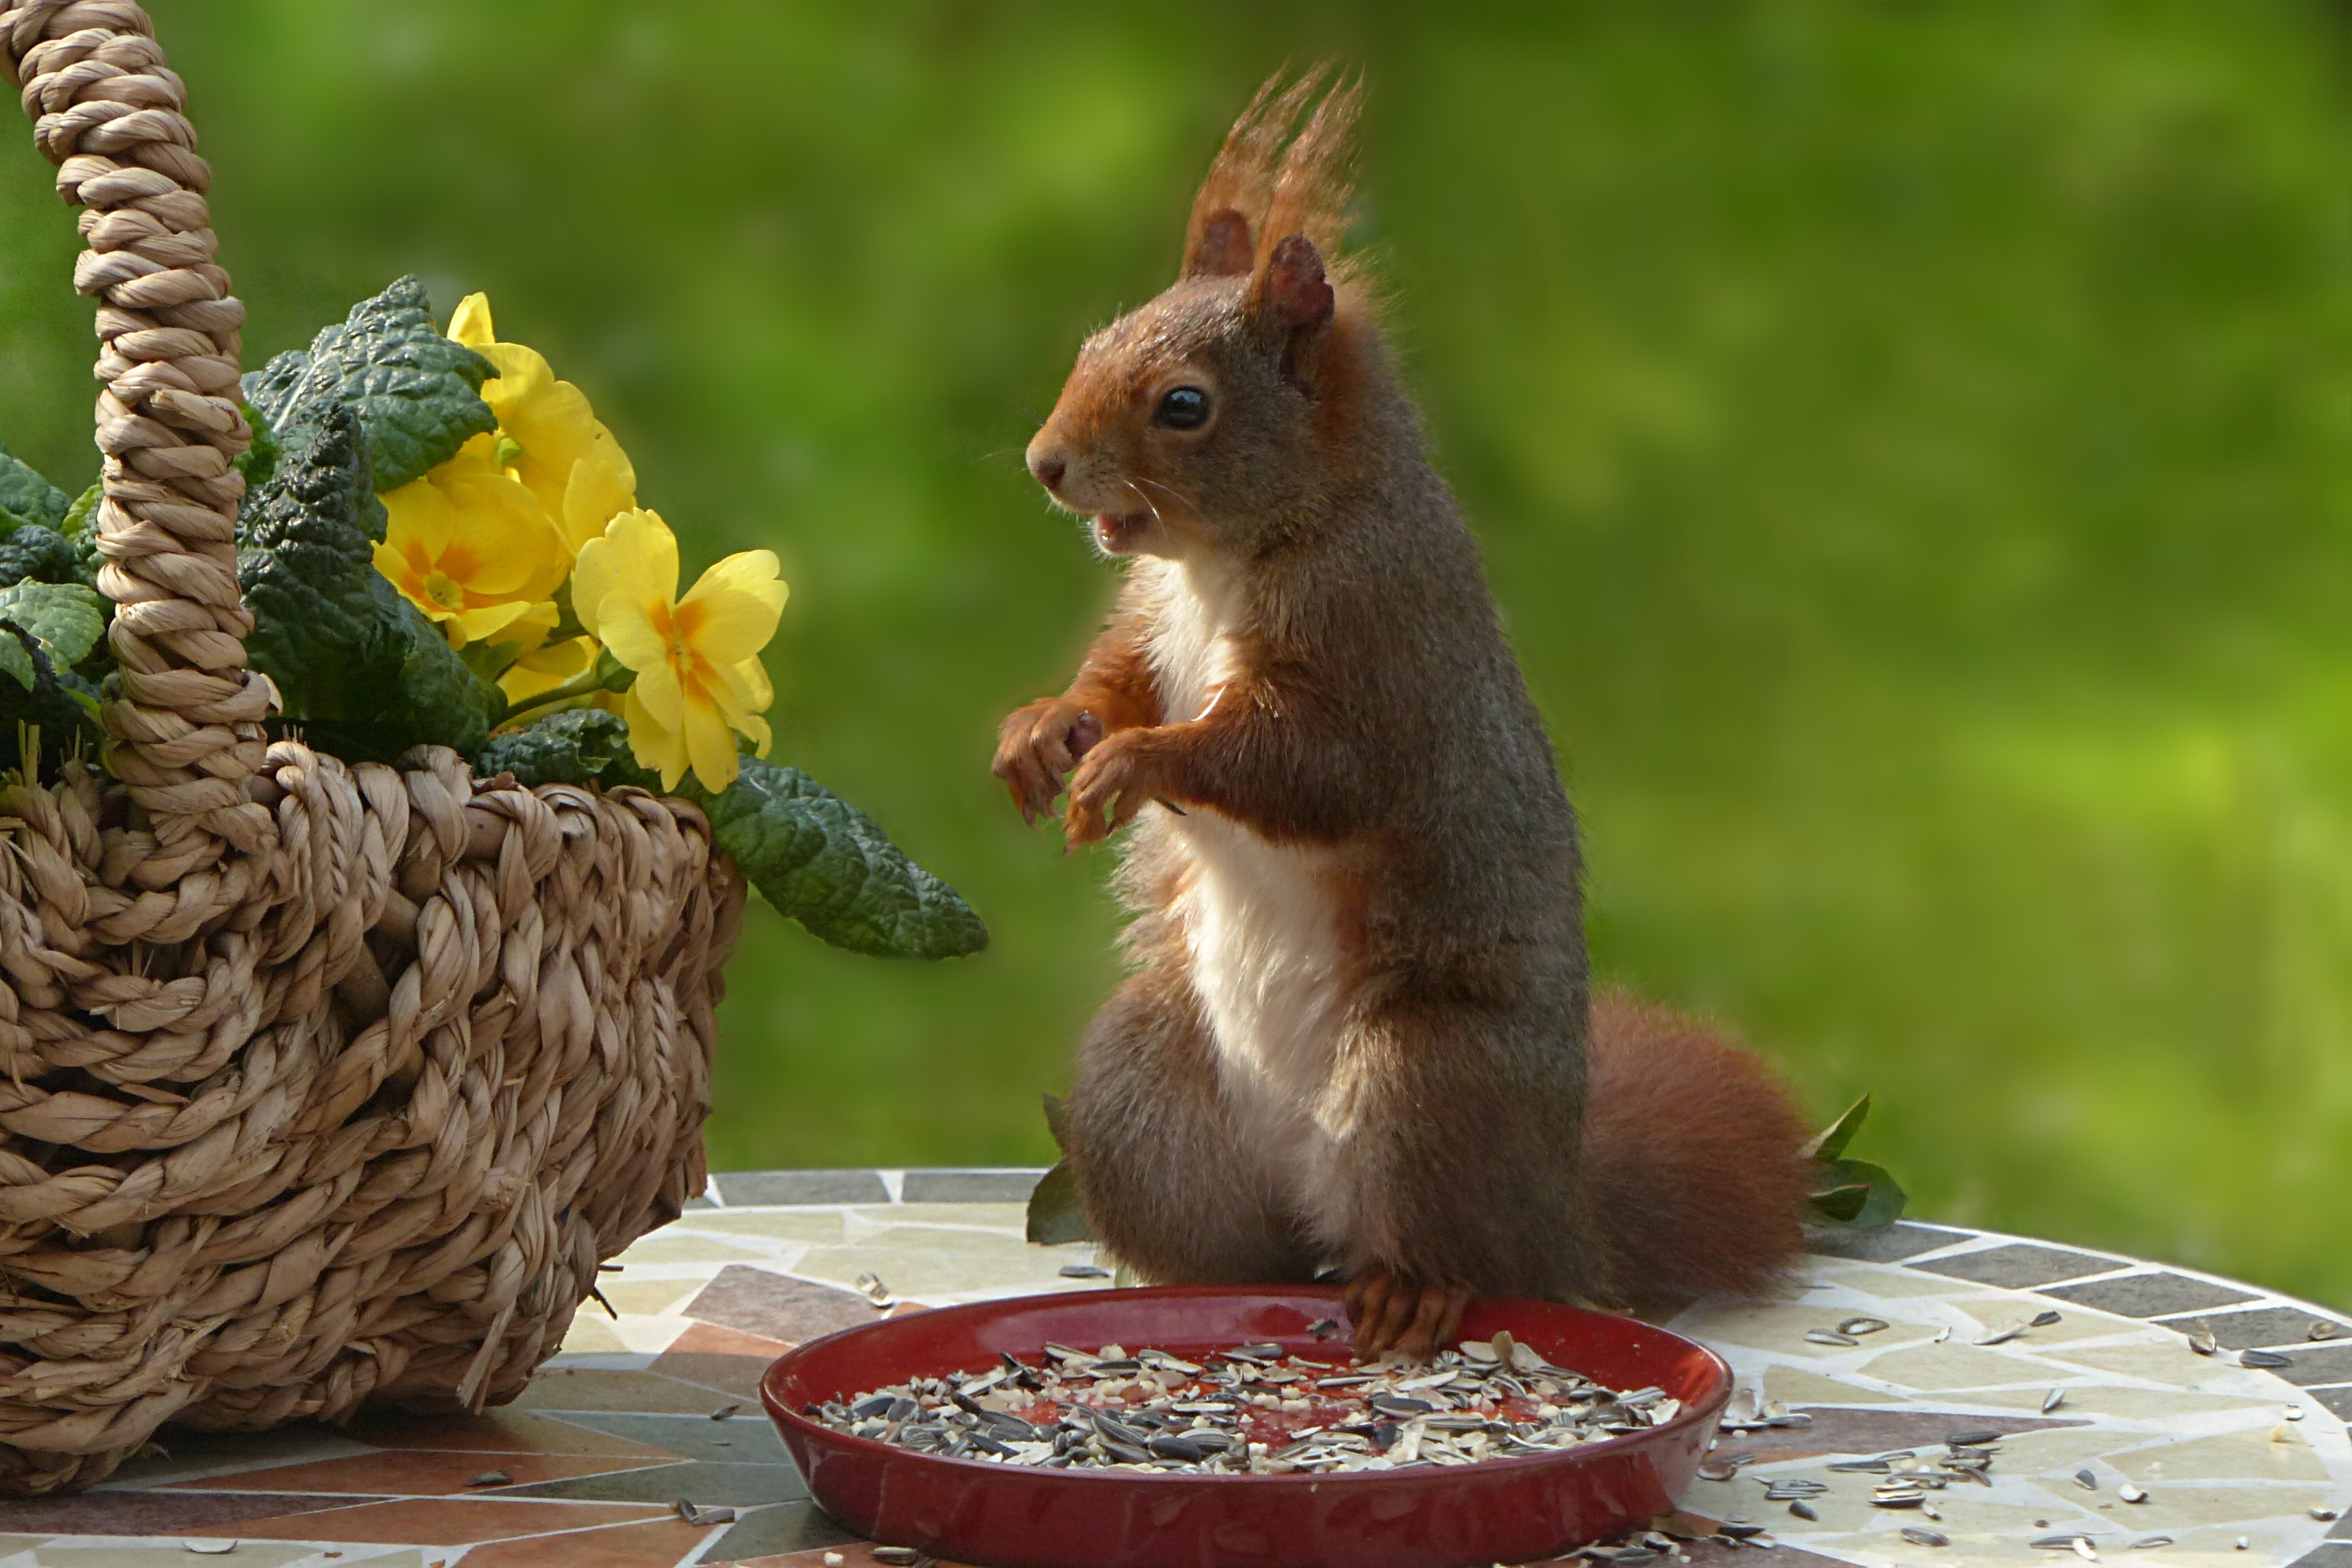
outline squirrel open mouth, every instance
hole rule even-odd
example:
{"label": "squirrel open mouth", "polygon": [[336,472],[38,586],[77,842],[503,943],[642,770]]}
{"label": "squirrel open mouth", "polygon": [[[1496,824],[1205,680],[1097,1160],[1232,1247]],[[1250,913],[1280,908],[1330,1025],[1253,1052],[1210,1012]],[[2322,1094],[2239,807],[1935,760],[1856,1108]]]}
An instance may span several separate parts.
{"label": "squirrel open mouth", "polygon": [[1105,513],[1097,514],[1094,520],[1095,530],[1098,542],[1105,550],[1116,552],[1131,542],[1152,521],[1152,514],[1147,510],[1122,515]]}

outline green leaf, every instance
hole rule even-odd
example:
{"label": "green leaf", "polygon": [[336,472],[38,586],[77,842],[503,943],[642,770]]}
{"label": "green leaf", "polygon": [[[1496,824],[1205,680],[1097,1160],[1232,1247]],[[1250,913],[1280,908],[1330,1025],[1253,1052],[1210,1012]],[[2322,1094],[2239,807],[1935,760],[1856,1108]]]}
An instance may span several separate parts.
{"label": "green leaf", "polygon": [[30,582],[47,584],[89,583],[85,562],[74,540],[45,525],[28,522],[0,538],[0,583]]}
{"label": "green leaf", "polygon": [[577,709],[551,714],[524,727],[493,735],[475,762],[476,773],[484,778],[509,772],[528,788],[551,783],[580,785],[601,781],[616,783],[634,780],[620,775],[637,773],[627,743],[625,722],[619,716],[599,709]]}
{"label": "green leaf", "polygon": [[23,628],[41,643],[52,663],[68,668],[84,659],[106,631],[104,602],[93,590],[78,583],[25,581],[0,588],[0,619]]}
{"label": "green leaf", "polygon": [[1034,1244],[1049,1245],[1094,1241],[1096,1237],[1084,1212],[1074,1176],[1066,1163],[1058,1163],[1041,1178],[1027,1205],[1025,1232],[1027,1240]]}
{"label": "green leaf", "polygon": [[30,466],[11,455],[5,445],[0,444],[0,538],[26,524],[37,524],[56,530],[69,508],[69,498]]}
{"label": "green leaf", "polygon": [[307,351],[288,351],[244,379],[247,402],[261,413],[282,452],[293,449],[320,426],[326,407],[338,402],[357,411],[365,432],[373,482],[380,492],[398,488],[454,455],[467,438],[495,428],[495,416],[478,392],[496,369],[480,354],[443,336],[434,325],[425,286],[411,276],[353,308],[345,322],[321,329]]}
{"label": "green leaf", "polygon": [[746,876],[773,905],[832,945],[875,956],[935,958],[966,956],[982,949],[988,938],[984,925],[952,888],[908,858],[871,819],[799,770],[745,758],[737,781],[715,800],[688,779],[679,791],[701,801],[711,820],[714,842],[735,856]]}
{"label": "green leaf", "polygon": [[243,403],[242,412],[251,430],[251,439],[247,450],[235,460],[235,466],[246,479],[249,489],[266,484],[274,472],[281,449],[267,415],[250,402]]}
{"label": "green leaf", "polygon": [[1822,1162],[1834,1161],[1841,1155],[1867,1116],[1871,1103],[1869,1094],[1864,1093],[1827,1128],[1822,1131],[1804,1150],[1807,1156]]}
{"label": "green leaf", "polygon": [[[0,663],[14,679],[0,682],[0,735],[16,734],[19,725],[38,729],[43,762],[53,765],[77,747],[102,747],[106,737],[98,721],[97,688],[52,659],[50,648],[31,631],[11,619],[0,617]],[[22,679],[26,664],[31,665],[32,680]]]}
{"label": "green leaf", "polygon": [[1874,1228],[1883,1227],[1902,1217],[1908,1197],[1887,1170],[1874,1164],[1858,1160],[1840,1159],[1823,1163],[1808,1202],[1821,1220],[1849,1228]]}
{"label": "green leaf", "polygon": [[257,622],[247,643],[248,659],[275,680],[285,701],[285,723],[299,725],[311,743],[351,759],[392,759],[417,744],[442,744],[468,754],[479,749],[505,706],[498,689],[474,677],[441,631],[375,570],[372,547],[383,538],[386,515],[373,490],[357,413],[343,403],[328,402],[318,426],[287,447],[268,483],[248,495],[240,517],[239,580]]}

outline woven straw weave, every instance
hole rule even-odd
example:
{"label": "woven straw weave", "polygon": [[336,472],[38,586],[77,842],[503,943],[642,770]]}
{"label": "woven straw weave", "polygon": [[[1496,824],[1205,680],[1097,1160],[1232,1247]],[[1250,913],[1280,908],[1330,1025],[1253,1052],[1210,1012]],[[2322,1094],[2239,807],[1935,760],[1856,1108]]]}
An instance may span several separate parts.
{"label": "woven straw weave", "polygon": [[370,1398],[480,1406],[510,1397],[557,1344],[607,1259],[700,1191],[713,1006],[742,906],[741,881],[692,805],[646,795],[477,780],[450,751],[413,752],[403,768],[350,765],[264,733],[272,688],[246,667],[233,527],[244,483],[231,463],[249,441],[236,390],[243,311],[220,267],[182,86],[131,0],[0,0],[0,55],[87,238],[74,281],[98,302],[100,590],[118,605],[110,633],[122,691],[104,710],[110,777],[81,765],[0,792],[0,1493],[37,1493],[101,1479],[167,1420],[228,1428],[350,1415]]}

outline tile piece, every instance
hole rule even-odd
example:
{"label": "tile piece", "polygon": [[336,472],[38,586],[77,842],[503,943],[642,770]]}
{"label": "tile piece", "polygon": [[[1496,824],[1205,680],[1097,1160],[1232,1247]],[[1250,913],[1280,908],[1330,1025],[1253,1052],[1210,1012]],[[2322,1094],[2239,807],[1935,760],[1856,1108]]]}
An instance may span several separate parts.
{"label": "tile piece", "polygon": [[6,1522],[12,1531],[65,1535],[127,1536],[203,1533],[236,1523],[243,1534],[242,1521],[342,1508],[355,1500],[346,1497],[312,1497],[261,1491],[211,1496],[160,1491],[93,1491],[76,1496],[35,1498],[5,1502]]}
{"label": "tile piece", "polygon": [[250,1519],[238,1523],[239,1536],[279,1540],[319,1540],[450,1546],[675,1516],[666,1508],[593,1502],[573,1502],[501,1498],[433,1498],[386,1500],[283,1518]]}
{"label": "tile piece", "polygon": [[[355,1496],[392,1494],[412,1496],[467,1496],[484,1490],[467,1483],[488,1468],[479,1453],[420,1450],[394,1450],[173,1483],[173,1491],[249,1491],[258,1483],[284,1491]],[[496,1468],[505,1470],[517,1484],[554,1481],[667,1461],[651,1455],[626,1458],[520,1454],[502,1457]]]}
{"label": "tile piece", "polygon": [[2313,1390],[2313,1396],[2325,1407],[2348,1423],[2352,1423],[2352,1387],[2335,1387]]}
{"label": "tile piece", "polygon": [[2013,1289],[2037,1286],[2117,1268],[2122,1260],[2074,1250],[2025,1243],[2010,1243],[1947,1258],[1906,1265],[1913,1269],[1954,1278]]}
{"label": "tile piece", "polygon": [[1042,1169],[998,1170],[909,1170],[905,1176],[901,1197],[904,1202],[1026,1202],[1045,1173]]}
{"label": "tile piece", "polygon": [[83,1545],[67,1542],[51,1542],[37,1549],[37,1560],[46,1568],[185,1568],[194,1562],[236,1568],[278,1568],[310,1555],[310,1547],[239,1540],[232,1552],[197,1556],[187,1552],[177,1538],[166,1545]]}
{"label": "tile piece", "polygon": [[468,1568],[672,1568],[690,1554],[711,1528],[692,1526],[673,1519],[549,1536],[499,1542],[471,1549],[463,1559]]}
{"label": "tile piece", "polygon": [[2352,1383],[2352,1343],[2336,1342],[2304,1351],[2290,1351],[2291,1366],[2275,1370],[2276,1376],[2304,1386]]}
{"label": "tile piece", "polygon": [[2254,1293],[2179,1274],[2161,1272],[2046,1288],[2038,1293],[2105,1312],[2136,1318],[2153,1318],[2166,1313],[2200,1312],[2256,1299]]}
{"label": "tile piece", "polygon": [[[673,1456],[567,1422],[509,1406],[473,1416],[448,1414],[426,1416],[366,1411],[347,1429],[352,1437],[375,1448],[444,1450],[476,1455],[541,1454],[663,1459]],[[550,1366],[537,1375],[541,1381],[562,1375],[567,1369]],[[477,1469],[499,1467],[481,1464]]]}
{"label": "tile piece", "polygon": [[733,1265],[721,1270],[685,1309],[687,1316],[771,1340],[795,1343],[877,1321],[882,1313],[870,1301],[856,1292],[757,1269]]}
{"label": "tile piece", "polygon": [[2352,1543],[2341,1542],[2331,1542],[2323,1544],[2294,1562],[2291,1568],[2352,1568]]}
{"label": "tile piece", "polygon": [[1867,1261],[1895,1262],[1928,1250],[1969,1239],[1975,1232],[1901,1220],[1885,1228],[1864,1230],[1817,1229],[1807,1232],[1806,1246],[1809,1252]]}
{"label": "tile piece", "polygon": [[[2315,1319],[2313,1313],[2301,1310],[2277,1307],[2250,1311],[2183,1315],[2158,1320],[2160,1325],[2186,1334],[2196,1328],[2199,1316],[2204,1317],[2221,1345],[2229,1349],[2301,1346],[2309,1343],[2308,1332]],[[2338,1324],[2338,1334],[2352,1334],[2352,1325]]]}
{"label": "tile piece", "polygon": [[716,1173],[719,1194],[727,1206],[886,1203],[891,1200],[887,1188],[879,1174],[867,1169],[812,1169]]}
{"label": "tile piece", "polygon": [[683,1497],[701,1505],[748,1508],[803,1500],[809,1495],[796,1469],[789,1464],[725,1463],[696,1460],[654,1469],[579,1478],[514,1489],[505,1495],[600,1502],[667,1503]]}
{"label": "tile piece", "polygon": [[788,1464],[792,1462],[772,1423],[753,1412],[720,1422],[704,1417],[584,1412],[567,1415],[565,1419],[597,1431],[610,1433],[651,1449],[663,1449],[679,1458],[760,1464]]}
{"label": "tile piece", "polygon": [[647,1372],[556,1365],[541,1369],[516,1401],[516,1405],[534,1410],[599,1410],[708,1416],[731,1401],[729,1396]]}
{"label": "tile piece", "polygon": [[697,1561],[707,1563],[822,1550],[860,1543],[860,1539],[835,1523],[811,1502],[800,1501],[765,1508],[746,1514]]}

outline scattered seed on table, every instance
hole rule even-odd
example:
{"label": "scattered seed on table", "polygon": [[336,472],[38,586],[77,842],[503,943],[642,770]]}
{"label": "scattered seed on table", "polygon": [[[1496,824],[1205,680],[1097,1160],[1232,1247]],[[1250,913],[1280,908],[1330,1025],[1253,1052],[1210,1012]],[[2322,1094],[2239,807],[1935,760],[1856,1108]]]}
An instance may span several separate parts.
{"label": "scattered seed on table", "polygon": [[235,1551],[238,1543],[236,1539],[215,1540],[184,1539],[184,1549],[191,1552],[212,1555],[226,1554]]}
{"label": "scattered seed on table", "polygon": [[2152,1549],[2173,1544],[2173,1539],[2168,1535],[2157,1534],[2131,1542],[2129,1550]]}
{"label": "scattered seed on table", "polygon": [[1837,1332],[1849,1335],[1864,1335],[1882,1331],[1891,1326],[1887,1321],[1869,1316],[1856,1316],[1845,1319],[1836,1325]]}
{"label": "scattered seed on table", "polygon": [[2207,1356],[2216,1355],[2219,1348],[2217,1339],[2207,1319],[2200,1317],[2195,1321],[2194,1329],[2188,1336],[2190,1348],[2197,1354]]}
{"label": "scattered seed on table", "polygon": [[740,1403],[730,1403],[711,1413],[709,1419],[716,1421],[724,1421],[731,1416],[742,1407]]}
{"label": "scattered seed on table", "polygon": [[1992,1444],[1999,1441],[2002,1434],[1995,1429],[1972,1429],[1949,1434],[1944,1438],[1948,1448],[1956,1448]]}
{"label": "scattered seed on table", "polygon": [[511,1484],[512,1476],[505,1469],[495,1469],[475,1475],[467,1481],[467,1487],[492,1487]]}
{"label": "scattered seed on table", "polygon": [[2276,1352],[2258,1349],[2252,1349],[2240,1352],[2239,1358],[2240,1364],[2244,1366],[2269,1369],[2289,1366],[2293,1364],[2291,1357]]}
{"label": "scattered seed on table", "polygon": [[1900,1532],[1903,1539],[1914,1544],[1927,1547],[1945,1547],[1949,1545],[1949,1539],[1941,1532],[1921,1527],[1906,1526]]}
{"label": "scattered seed on table", "polygon": [[2013,1320],[1976,1337],[1973,1343],[1979,1346],[1989,1346],[2000,1344],[2016,1337],[2025,1332],[2028,1326],[2023,1320]]}
{"label": "scattered seed on table", "polygon": [[2341,1515],[2338,1510],[2322,1507],[2312,1507],[2308,1511],[2312,1518],[2322,1522],[2333,1521]]}
{"label": "scattered seed on table", "polygon": [[2054,1309],[2044,1309],[2029,1321],[2029,1327],[2039,1328],[2053,1326],[2062,1321],[2062,1314]]}
{"label": "scattered seed on table", "polygon": [[2074,1476],[2074,1479],[2083,1490],[2093,1491],[2099,1490],[2099,1483],[2094,1471],[2086,1467],[2076,1471]]}
{"label": "scattered seed on table", "polygon": [[2062,1388],[2053,1387],[2047,1394],[2041,1406],[2041,1412],[2046,1415],[2057,1409],[2063,1403],[2064,1392]]}
{"label": "scattered seed on table", "polygon": [[1860,1343],[1858,1339],[1847,1333],[1826,1329],[1815,1328],[1807,1331],[1803,1337],[1809,1343],[1822,1345],[1849,1347],[1856,1345]]}
{"label": "scattered seed on table", "polygon": [[1060,1277],[1074,1279],[1110,1278],[1110,1271],[1092,1264],[1074,1262],[1061,1266],[1058,1271]]}
{"label": "scattered seed on table", "polygon": [[1790,1501],[1789,1512],[1795,1517],[1810,1521],[1818,1521],[1820,1516],[1815,1509],[1801,1500]]}
{"label": "scattered seed on table", "polygon": [[2148,1499],[2150,1493],[2137,1486],[2129,1483],[2126,1483],[2118,1488],[2118,1495],[2121,1500],[2128,1504],[2145,1503]]}

